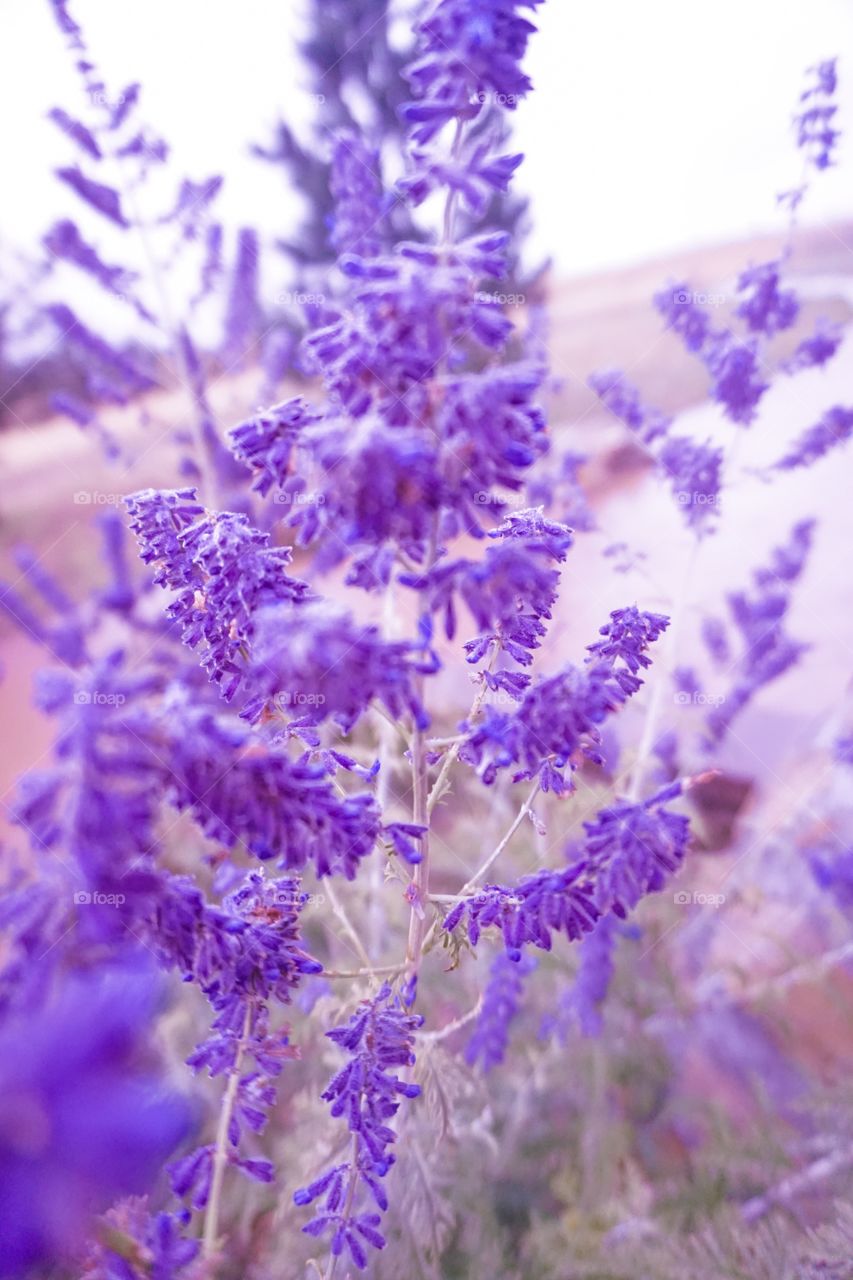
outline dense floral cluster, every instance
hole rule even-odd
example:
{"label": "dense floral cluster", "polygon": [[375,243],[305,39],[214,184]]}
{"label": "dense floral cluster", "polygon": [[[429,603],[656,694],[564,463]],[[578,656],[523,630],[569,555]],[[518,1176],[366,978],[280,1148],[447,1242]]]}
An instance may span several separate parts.
{"label": "dense floral cluster", "polygon": [[[501,1063],[534,984],[557,994],[541,1038],[602,1035],[616,948],[640,935],[630,914],[677,875],[691,846],[685,735],[659,723],[662,689],[700,700],[700,676],[677,655],[648,696],[624,794],[612,718],[640,691],[670,617],[632,604],[614,609],[579,664],[549,665],[546,645],[570,548],[594,523],[582,490],[578,453],[560,454],[539,401],[549,384],[539,320],[517,335],[498,292],[517,246],[494,218],[522,156],[506,152],[506,116],[532,88],[522,63],[539,0],[435,0],[415,27],[418,48],[387,100],[400,103],[407,153],[393,191],[383,182],[387,129],[361,130],[342,96],[325,158],[335,213],[315,232],[337,255],[322,300],[311,302],[298,367],[316,386],[250,414],[221,441],[200,355],[183,317],[171,352],[192,401],[196,442],[181,426],[179,488],[141,490],[125,500],[144,571],[131,569],[121,515],[101,520],[108,580],[80,607],[27,549],[17,552],[19,581],[0,585],[0,606],[57,664],[38,678],[37,706],[56,721],[53,756],[21,781],[11,814],[30,847],[0,895],[0,1218],[0,1274],[76,1269],[89,1280],[208,1280],[216,1271],[261,1274],[242,1224],[298,1217],[309,1246],[331,1248],[326,1275],[400,1243],[401,1219],[419,1195],[392,1171],[405,1144],[419,1185],[430,1186],[421,1141],[428,1128],[461,1148],[486,1122],[456,1127],[451,1087],[470,1100],[476,1075],[442,1072],[443,1044],[467,1025],[466,1064],[489,1073]],[[135,122],[136,85],[111,102],[65,0],[52,3],[88,93],[102,105],[94,124],[55,108],[50,117],[81,156],[59,179],[117,233],[161,228],[204,254],[191,312],[223,274],[223,230],[209,215],[222,180],[182,181],[167,213],[146,224],[125,191],[99,180],[103,160],[130,161],[134,194],[168,148]],[[719,325],[685,282],[660,292],[657,309],[711,377],[712,396],[736,425],[752,424],[770,383],[767,344],[796,325],[801,304],[784,279],[785,253],[740,272],[731,322]],[[729,621],[707,616],[701,631],[711,658],[734,682],[706,715],[707,747],[719,745],[743,707],[805,652],[784,626],[814,539],[814,521],[800,519],[745,590],[727,595]],[[692,535],[707,532],[723,485],[723,447],[684,435],[616,369],[589,381],[668,479]],[[85,364],[85,378],[61,402],[82,427],[101,432],[97,404],[124,404],[155,381],[139,350],[118,351],[63,302],[46,310]],[[102,254],[71,219],[60,218],[44,237],[45,252],[130,306],[141,324],[163,325],[137,272]],[[322,1154],[276,1139],[316,1077],[310,1018],[326,1018],[326,1037],[347,1060],[319,1096],[346,1125]],[[219,353],[235,368],[251,353],[259,327],[260,237],[252,226],[239,231]],[[154,1052],[161,993],[150,960],[205,998],[184,1002],[178,1036],[204,1105],[193,1109],[168,1086]],[[772,1078],[772,1057],[749,1015],[702,1003],[697,985],[669,1039],[733,1030],[719,1054]],[[799,143],[816,169],[833,162],[836,64],[818,64],[797,116]],[[792,444],[766,477],[814,463],[853,434],[853,411],[836,404]],[[456,1013],[448,980],[434,1005],[438,945],[469,976],[488,962],[470,951],[501,942],[474,1008]],[[849,861],[825,841],[800,860],[844,912],[851,903]],[[824,366],[841,347],[841,330],[821,321],[777,367],[784,376]],[[231,1171],[276,1189],[276,1213],[235,1212],[224,1191]],[[486,856],[480,810],[499,820],[520,781],[527,793],[510,828]],[[440,699],[459,677],[477,689],[471,711],[442,729]],[[341,87],[352,63],[338,33],[313,59]],[[448,1238],[427,1194],[431,1240],[421,1272],[444,1271]],[[386,4],[351,6],[357,43],[390,20]],[[640,1007],[630,1009],[630,1038],[661,1035]],[[442,892],[434,860],[445,849],[465,871],[443,867],[453,892]],[[565,796],[582,786],[590,807],[565,820]],[[850,733],[836,725],[835,761],[850,765]],[[471,800],[463,841],[447,829]],[[418,1007],[445,1014],[427,1033]],[[537,856],[512,866],[515,842]],[[272,385],[283,367],[262,355]]]}
{"label": "dense floral cluster", "polygon": [[643,685],[637,670],[650,664],[645,651],[669,625],[666,617],[631,608],[611,613],[611,621],[600,630],[604,638],[589,647],[589,656],[582,669],[569,664],[554,676],[539,679],[526,690],[517,710],[505,713],[489,705],[478,724],[462,726],[466,737],[459,756],[477,768],[485,783],[493,783],[500,769],[517,767],[516,778],[538,776],[542,790],[560,793],[572,788],[571,778],[564,775],[578,764],[582,755],[595,759],[601,724]]}

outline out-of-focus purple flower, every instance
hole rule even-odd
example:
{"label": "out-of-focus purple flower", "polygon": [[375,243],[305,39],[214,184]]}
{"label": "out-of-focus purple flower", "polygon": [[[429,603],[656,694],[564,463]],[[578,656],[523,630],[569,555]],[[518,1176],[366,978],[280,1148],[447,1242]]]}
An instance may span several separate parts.
{"label": "out-of-focus purple flower", "polygon": [[117,376],[130,392],[136,392],[150,388],[154,383],[131,359],[110,345],[87,327],[66,304],[52,304],[45,309],[48,316],[56,326],[62,337],[66,339],[83,354],[88,364],[96,369],[103,367],[108,376]]}
{"label": "out-of-focus purple flower", "polygon": [[176,1280],[180,1277],[195,1280],[194,1272],[189,1269],[199,1253],[200,1241],[186,1236],[185,1231],[190,1215],[185,1211],[173,1214],[163,1212],[151,1214],[146,1197],[129,1197],[120,1201],[101,1218],[96,1242],[91,1245],[84,1262],[81,1280]]}
{"label": "out-of-focus purple flower", "polygon": [[696,300],[693,291],[688,282],[684,281],[668,285],[654,296],[654,304],[667,323],[667,327],[673,330],[681,339],[687,350],[695,354],[700,354],[712,332],[711,322],[706,310]]}
{"label": "out-of-focus purple flower", "polygon": [[234,362],[242,363],[256,336],[261,313],[258,291],[259,263],[259,246],[257,233],[251,226],[239,229],[237,251],[231,283],[225,321],[225,347]]}
{"label": "out-of-focus purple flower", "polygon": [[613,957],[619,923],[614,915],[608,914],[601,917],[581,942],[578,949],[578,966],[572,983],[561,995],[557,1011],[544,1020],[542,1030],[544,1036],[557,1035],[564,1044],[568,1033],[577,1024],[585,1037],[598,1037],[602,1028],[602,1007],[608,993],[614,970]]}
{"label": "out-of-focus purple flower", "polygon": [[737,282],[737,292],[743,296],[736,309],[736,313],[753,333],[763,333],[769,336],[791,327],[795,322],[799,313],[799,302],[793,289],[780,289],[780,260],[775,260],[750,266],[741,273]]}
{"label": "out-of-focus purple flower", "polygon": [[818,422],[804,432],[794,443],[790,449],[775,465],[778,470],[790,470],[803,466],[810,466],[838,446],[846,444],[853,432],[853,407],[836,405],[826,410]]}
{"label": "out-of-focus purple flower", "polygon": [[84,1241],[92,1213],[102,1210],[117,1196],[146,1191],[174,1147],[189,1134],[191,1116],[186,1102],[165,1087],[150,1056],[151,1028],[160,1000],[160,987],[147,963],[136,954],[78,973],[67,974],[46,1003],[7,1022],[0,1033],[0,1261],[2,1276],[23,1276],[67,1258]]}
{"label": "out-of-focus purple flower", "polygon": [[407,1083],[398,1072],[414,1065],[413,1034],[424,1021],[391,1001],[391,989],[386,983],[372,1000],[365,1001],[346,1023],[325,1034],[350,1057],[348,1063],[333,1079],[321,1097],[330,1103],[333,1117],[345,1116],[353,1139],[352,1156],[294,1193],[294,1202],[301,1207],[322,1199],[322,1208],[302,1230],[313,1236],[332,1233],[332,1254],[337,1257],[347,1248],[355,1266],[362,1271],[367,1265],[366,1243],[381,1250],[386,1242],[379,1229],[380,1213],[371,1212],[371,1199],[382,1213],[389,1207],[383,1181],[395,1160],[391,1147],[396,1136],[388,1123],[398,1111],[401,1097],[415,1099],[421,1092],[419,1085]]}
{"label": "out-of-focus purple flower", "polygon": [[[54,764],[23,776],[14,807],[15,820],[29,835],[36,850],[55,850],[61,857],[70,858],[79,881],[74,885],[90,900],[93,893],[122,895],[120,906],[147,887],[157,842],[154,827],[162,793],[149,729],[139,702],[159,688],[159,677],[151,672],[128,670],[123,652],[117,651],[78,673],[49,670],[42,672],[37,687],[37,705],[59,719]],[[121,930],[121,914],[114,903],[101,908],[95,901],[80,912],[81,929]]]}
{"label": "out-of-focus purple flower", "polygon": [[787,543],[773,550],[769,566],[759,568],[753,572],[754,590],[729,593],[727,600],[731,619],[741,636],[743,652],[735,667],[734,683],[724,700],[712,709],[707,718],[710,741],[716,743],[722,740],[734,719],[764,686],[781,675],[797,662],[808,646],[792,639],[785,633],[784,622],[791,600],[791,586],[801,575],[806,564],[813,539],[815,520],[804,520],[793,526]]}
{"label": "out-of-focus purple flower", "polygon": [[743,340],[726,330],[713,335],[709,340],[703,354],[703,359],[713,380],[712,395],[722,405],[728,417],[738,425],[749,425],[755,418],[758,405],[770,384],[760,373],[757,341],[753,339]]}
{"label": "out-of-focus purple flower", "polygon": [[797,147],[804,151],[809,163],[820,171],[833,164],[834,151],[841,132],[833,127],[838,108],[833,100],[837,87],[836,58],[818,63],[809,69],[814,81],[800,94],[800,108],[795,117],[797,133]]}
{"label": "out-of-focus purple flower", "polygon": [[[413,428],[389,426],[379,418],[364,418],[355,426],[344,418],[328,422],[314,432],[309,443],[313,463],[322,477],[322,488],[306,495],[293,491],[290,522],[299,527],[299,541],[306,545],[323,536],[320,567],[325,568],[353,554],[357,564],[350,574],[350,580],[373,587],[387,584],[395,545],[419,560],[447,492],[439,473],[439,453],[435,436]],[[383,553],[387,546],[393,553],[389,562]]]}
{"label": "out-of-focus purple flower", "polygon": [[823,367],[834,357],[841,343],[843,335],[843,327],[818,318],[813,334],[801,340],[790,357],[783,363],[782,368],[786,374],[792,375],[808,368]]}
{"label": "out-of-focus purple flower", "polygon": [[93,159],[98,160],[102,157],[102,153],[96,139],[90,130],[81,122],[73,118],[63,108],[55,107],[48,112],[48,117],[66,136],[70,138]]}
{"label": "out-of-focus purple flower", "polygon": [[61,168],[56,171],[58,177],[65,183],[86,203],[110,221],[123,228],[127,228],[130,224],[122,212],[120,196],[116,190],[85,175],[77,166]]}
{"label": "out-of-focus purple flower", "polygon": [[383,195],[379,151],[367,146],[360,135],[352,131],[343,131],[336,135],[332,155],[330,189],[336,205],[329,239],[336,254],[354,253],[366,258],[377,255],[382,247],[382,223],[387,208]]}
{"label": "out-of-focus purple flower", "polygon": [[719,497],[722,483],[723,449],[708,442],[700,443],[683,436],[670,436],[659,453],[661,464],[670,477],[673,492],[689,526],[700,534],[708,523],[719,512]]}
{"label": "out-of-focus purple flower", "polygon": [[331,717],[348,733],[375,697],[396,720],[408,712],[420,723],[424,714],[413,690],[417,665],[413,643],[384,641],[376,627],[359,625],[346,610],[323,601],[306,603],[298,609],[285,611],[271,605],[255,613],[252,672],[247,682],[251,697],[241,714],[250,720],[274,709],[298,727],[316,725]]}
{"label": "out-of-focus purple flower", "polygon": [[701,359],[712,380],[712,395],[723,407],[728,417],[738,425],[749,425],[755,417],[758,405],[770,383],[762,378],[759,368],[759,352],[756,338],[741,338],[728,328],[714,328],[704,307],[699,303],[685,282],[664,289],[655,295],[654,303],[670,329],[679,335],[687,349]]}
{"label": "out-of-focus purple flower", "polygon": [[[661,441],[654,455],[659,465],[671,480],[673,492],[689,526],[701,533],[716,511],[721,482],[723,450],[708,443],[699,444],[686,437],[669,435],[673,419],[655,408],[642,403],[638,389],[617,369],[593,375],[587,380],[609,410],[619,417],[647,447]],[[679,322],[692,313],[689,308],[694,304],[686,302],[672,313]],[[695,340],[690,324],[679,330],[690,342]]]}
{"label": "out-of-focus purple flower", "polygon": [[111,266],[103,262],[95,248],[84,240],[75,224],[68,218],[55,223],[43,238],[44,247],[53,255],[71,263],[90,275],[107,291],[123,298],[132,290],[137,278],[136,274],[121,266]]}
{"label": "out-of-focus purple flower", "polygon": [[511,1024],[520,1010],[524,994],[526,977],[535,970],[537,961],[532,956],[524,956],[516,963],[503,951],[498,954],[490,967],[489,977],[484,990],[482,1005],[474,1030],[466,1046],[465,1057],[470,1066],[480,1062],[486,1074],[503,1061],[507,1050]]}
{"label": "out-of-focus purple flower", "polygon": [[[848,914],[853,912],[853,854],[849,849],[839,848],[831,849],[823,845],[809,853],[809,862],[813,876],[820,887],[830,893],[839,909]],[[853,743],[848,748],[848,752],[853,760]]]}
{"label": "out-of-focus purple flower", "polygon": [[618,418],[645,443],[650,444],[667,434],[673,422],[673,418],[652,406],[645,405],[641,400],[638,388],[627,379],[620,369],[610,369],[591,374],[587,380],[590,387],[594,390],[608,410]]}

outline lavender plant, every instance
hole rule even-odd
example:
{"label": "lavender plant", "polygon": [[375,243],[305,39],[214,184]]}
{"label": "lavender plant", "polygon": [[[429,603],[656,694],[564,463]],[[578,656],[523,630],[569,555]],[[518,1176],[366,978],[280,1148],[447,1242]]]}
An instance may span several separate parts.
{"label": "lavender plant", "polygon": [[[509,269],[509,233],[484,223],[522,159],[503,152],[506,114],[531,90],[522,64],[540,0],[438,0],[421,16],[401,108],[406,145],[403,177],[386,192],[373,146],[347,119],[333,163],[335,273],[303,346],[319,391],[254,412],[230,432],[231,452],[185,487],[137,491],[126,504],[141,563],[132,567],[122,517],[102,521],[108,579],[81,606],[26,552],[0,604],[51,656],[36,699],[57,724],[53,759],[21,780],[13,813],[31,848],[0,899],[5,948],[0,976],[0,1041],[10,1045],[28,1020],[28,1053],[3,1057],[0,1208],[14,1225],[0,1247],[0,1275],[84,1274],[87,1280],[211,1280],[215,1276],[463,1275],[535,1276],[768,1274],[841,1274],[847,1217],[805,1242],[760,1221],[801,1193],[784,1180],[787,1152],[758,1160],[725,1117],[685,1115],[689,1048],[700,1045],[725,1079],[759,1080],[766,1109],[796,1155],[822,1154],[827,1125],[801,1120],[802,1076],[748,1003],[768,993],[705,990],[694,969],[714,929],[665,960],[657,944],[671,928],[653,902],[703,837],[692,802],[717,778],[706,765],[749,702],[807,652],[784,628],[794,586],[806,570],[815,524],[805,519],[727,605],[739,652],[718,615],[705,618],[704,643],[733,686],[707,717],[701,747],[660,722],[680,621],[629,600],[611,610],[577,662],[555,661],[550,628],[584,517],[572,458],[549,477],[542,343],[519,342],[503,307],[481,287]],[[781,278],[781,261],[748,268],[739,280],[738,323],[717,327],[685,287],[661,295],[664,317],[710,374],[712,399],[739,429],[756,420],[769,379],[767,342],[795,324],[799,301]],[[636,434],[678,497],[693,558],[713,531],[730,459],[721,446],[682,435],[616,371],[593,377],[600,398]],[[820,64],[798,114],[799,142],[816,170],[828,166],[834,144],[834,64]],[[155,1038],[161,994],[151,960],[174,979],[170,1052],[191,1068],[196,1106],[177,1094]],[[842,914],[849,910],[849,869],[828,837],[803,863],[805,874]],[[253,327],[255,245],[246,231],[229,312],[241,347]],[[821,428],[772,469],[774,476],[818,459],[848,434],[838,405]],[[841,340],[824,325],[797,347],[782,374],[825,364]],[[121,196],[75,170],[66,182],[112,221],[124,221]],[[645,1138],[661,1191],[657,1219],[631,1182]],[[199,360],[186,333],[180,337],[199,418],[214,438]],[[491,1215],[466,1211],[479,1154],[492,1161]],[[79,326],[94,371],[122,373],[123,356]],[[55,121],[93,161],[101,138],[61,112]],[[92,263],[87,246],[71,224],[54,228],[55,249]],[[433,229],[398,241],[392,201]],[[80,31],[60,2],[55,12],[93,82]],[[534,1089],[500,1085],[505,1060],[530,1074]],[[614,728],[638,694],[646,703],[614,748]],[[520,1183],[539,1188],[537,1217],[513,1200]],[[97,262],[104,287],[126,289],[127,275]],[[554,1186],[584,1217],[551,1213]],[[849,768],[849,738],[838,734],[836,768]],[[574,529],[553,515],[569,506],[581,513]]]}

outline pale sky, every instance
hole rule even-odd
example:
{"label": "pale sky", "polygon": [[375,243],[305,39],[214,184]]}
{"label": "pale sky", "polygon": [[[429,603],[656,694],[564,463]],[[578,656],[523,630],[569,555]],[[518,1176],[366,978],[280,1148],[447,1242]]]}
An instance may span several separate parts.
{"label": "pale sky", "polygon": [[[788,125],[807,64],[840,53],[842,124],[853,132],[853,57],[844,59],[853,46],[853,0],[718,0],[712,5],[680,0],[549,0],[536,16],[541,31],[532,44],[528,63],[538,91],[518,112],[517,141],[529,157],[519,176],[525,189],[535,193],[536,249],[552,254],[561,273],[574,274],[654,257],[669,250],[778,228],[775,193],[798,182],[800,170]],[[267,140],[278,111],[299,122],[312,110],[292,44],[301,11],[296,0],[78,0],[71,7],[111,84],[140,79],[145,87],[142,116],[167,135],[184,170],[194,177],[222,170],[228,177],[219,208],[230,224],[252,223],[271,233],[286,233],[295,211],[279,177],[246,155],[247,139]],[[4,242],[24,246],[72,204],[49,171],[69,159],[72,148],[43,116],[56,103],[75,113],[79,88],[46,0],[0,0],[0,159],[5,180],[0,232]],[[816,181],[803,218],[808,223],[853,215],[853,188],[849,180],[853,150],[848,136],[841,151],[848,167]]]}

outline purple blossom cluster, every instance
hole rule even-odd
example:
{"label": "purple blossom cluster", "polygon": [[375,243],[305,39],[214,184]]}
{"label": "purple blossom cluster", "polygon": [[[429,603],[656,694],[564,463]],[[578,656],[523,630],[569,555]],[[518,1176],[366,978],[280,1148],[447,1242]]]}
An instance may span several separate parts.
{"label": "purple blossom cluster", "polygon": [[689,527],[699,534],[703,533],[718,509],[717,505],[722,484],[723,449],[709,441],[699,443],[688,437],[669,433],[674,420],[656,408],[643,402],[638,389],[617,369],[592,374],[587,381],[606,407],[628,427],[648,450],[663,473],[669,478],[673,492]]}
{"label": "purple blossom cluster", "polygon": [[308,1185],[294,1192],[294,1202],[301,1207],[321,1200],[321,1208],[302,1230],[315,1237],[330,1232],[332,1255],[337,1257],[347,1250],[356,1268],[363,1269],[367,1266],[366,1244],[381,1250],[386,1242],[380,1230],[381,1214],[389,1208],[383,1181],[396,1160],[390,1148],[397,1136],[388,1123],[396,1115],[402,1098],[418,1098],[421,1086],[406,1081],[403,1073],[414,1064],[412,1034],[423,1022],[422,1016],[409,1013],[391,998],[391,987],[386,984],[345,1023],[325,1033],[350,1058],[346,1066],[334,1077],[321,1097],[331,1104],[332,1117],[345,1116],[353,1140],[350,1160],[333,1166]]}
{"label": "purple blossom cluster", "polygon": [[764,686],[782,675],[802,657],[808,646],[790,637],[785,630],[785,619],[792,600],[792,588],[805,570],[813,540],[815,521],[811,519],[795,523],[786,543],[772,551],[770,563],[753,571],[753,589],[729,593],[727,601],[731,623],[739,634],[742,647],[741,656],[731,664],[727,634],[721,620],[715,619],[705,628],[705,639],[714,660],[728,670],[734,669],[733,685],[724,700],[710,711],[707,720],[710,741],[717,744],[724,738],[736,716],[740,714]]}
{"label": "purple blossom cluster", "polygon": [[527,944],[549,951],[553,944],[552,933],[562,933],[572,942],[592,932],[601,917],[611,913],[623,919],[644,895],[660,890],[681,865],[691,836],[687,817],[663,807],[682,792],[682,783],[676,782],[640,803],[624,803],[601,810],[594,821],[584,824],[586,834],[577,858],[562,871],[537,870],[513,885],[487,885],[471,897],[460,900],[447,915],[442,926],[450,933],[464,920],[469,943],[476,947],[483,929],[493,925],[500,929],[509,960],[519,961]]}
{"label": "purple blossom cluster", "polygon": [[650,664],[646,650],[669,625],[666,617],[632,608],[612,612],[610,622],[601,628],[602,639],[588,647],[589,656],[581,669],[569,664],[554,676],[541,678],[528,687],[516,711],[504,712],[490,705],[476,725],[463,725],[465,740],[459,755],[477,769],[485,783],[492,784],[501,769],[516,768],[515,779],[538,777],[542,789],[560,794],[572,789],[571,772],[583,757],[595,759],[602,723],[643,686],[637,672]]}
{"label": "purple blossom cluster", "polygon": [[[0,607],[54,659],[37,684],[37,706],[56,722],[53,757],[21,780],[12,814],[30,849],[0,896],[0,1215],[12,1224],[0,1245],[0,1274],[18,1276],[74,1265],[90,1280],[205,1280],[216,1272],[261,1274],[226,1194],[232,1170],[314,1212],[301,1231],[330,1248],[327,1276],[397,1242],[389,1201],[410,1191],[391,1176],[398,1144],[433,1125],[428,1106],[399,1107],[418,1098],[450,1034],[473,1023],[463,1057],[487,1073],[503,1061],[535,985],[576,966],[543,1033],[602,1035],[616,944],[639,933],[625,918],[680,871],[692,844],[681,734],[658,725],[658,697],[648,697],[628,794],[617,792],[614,717],[642,688],[669,616],[630,604],[612,611],[580,663],[553,664],[548,635],[575,537],[592,528],[574,451],[558,456],[541,403],[549,381],[535,318],[520,340],[493,284],[505,279],[516,247],[491,218],[522,157],[506,150],[506,119],[532,87],[522,63],[539,0],[436,0],[416,25],[417,50],[397,86],[406,145],[402,177],[387,189],[382,131],[361,130],[343,99],[327,159],[334,213],[322,230],[336,256],[323,300],[311,304],[299,370],[315,387],[246,416],[223,443],[207,391],[205,358],[182,321],[173,352],[192,399],[196,444],[181,450],[180,488],[142,489],[125,500],[141,563],[131,567],[121,515],[101,522],[108,578],[81,607],[28,550],[18,552],[19,583],[0,584]],[[785,254],[742,271],[731,325],[718,326],[685,283],[661,292],[657,308],[710,375],[713,397],[735,424],[750,425],[768,387],[767,342],[796,324],[800,301],[783,280]],[[729,621],[706,617],[702,636],[715,664],[734,671],[732,690],[707,716],[708,747],[719,745],[743,707],[805,652],[785,631],[793,592],[811,553],[815,522],[801,519],[744,590],[727,595]],[[135,123],[136,86],[111,105],[66,0],[52,2],[87,89],[105,99],[97,125],[55,108],[50,117],[81,156],[58,175],[72,193],[120,232],[141,229],[126,193],[99,180],[104,159],[132,161],[135,189],[166,156],[166,144]],[[722,448],[684,436],[616,369],[589,379],[604,405],[627,425],[670,482],[692,533],[704,533],[723,484]],[[95,403],[124,404],[153,383],[145,362],[107,342],[62,302],[47,311],[86,363],[85,398],[63,400],[82,426],[99,429]],[[440,894],[436,863],[460,806],[435,807],[457,784],[498,816],[517,782],[528,784],[518,817],[488,857],[476,820],[463,828],[474,862],[460,891]],[[347,1060],[319,1096],[347,1128],[321,1159],[281,1142],[280,1123],[317,1079],[311,1018],[334,1020],[325,1036]],[[192,311],[223,273],[223,229],[209,215],[222,180],[183,181],[158,225],[203,254]],[[182,1008],[182,1051],[204,1104],[194,1110],[168,1086],[153,1051],[161,989],[129,937],[164,970],[205,997]],[[132,305],[141,323],[158,324],[138,272],[105,258],[69,218],[46,234],[45,251]],[[259,330],[260,238],[250,226],[238,234],[221,351],[235,367],[251,352]],[[472,948],[501,940],[475,1008],[424,1034],[437,986],[436,943],[470,974]],[[800,106],[799,142],[818,169],[829,165],[835,143],[835,63],[820,64]],[[852,434],[853,412],[837,404],[793,444],[773,472],[810,465]],[[595,799],[561,859],[549,859],[541,811],[550,820],[582,777]],[[820,322],[781,367],[786,374],[824,366],[841,346],[841,331]],[[474,667],[472,710],[443,738],[437,692]],[[813,849],[807,865],[843,908],[849,896],[845,860]],[[685,662],[652,678],[692,695],[701,690],[695,670]],[[535,869],[511,867],[520,828],[540,835]],[[370,13],[359,4],[359,40],[370,35]]]}

